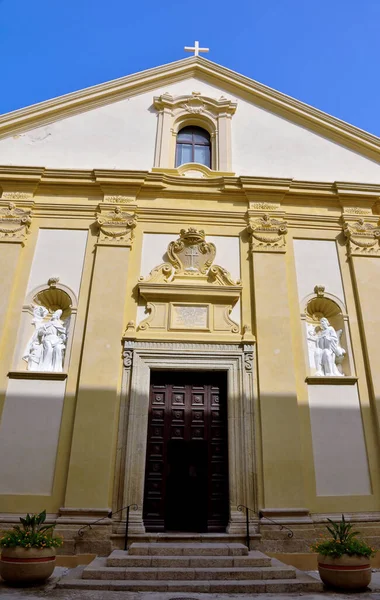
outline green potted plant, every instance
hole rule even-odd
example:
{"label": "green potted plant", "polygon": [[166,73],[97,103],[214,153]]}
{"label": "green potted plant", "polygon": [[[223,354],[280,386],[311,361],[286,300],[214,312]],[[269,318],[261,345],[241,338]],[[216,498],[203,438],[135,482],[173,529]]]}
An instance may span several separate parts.
{"label": "green potted plant", "polygon": [[46,510],[34,516],[27,514],[25,518],[20,518],[21,525],[17,525],[3,535],[0,539],[1,554],[0,563],[0,575],[6,581],[12,583],[31,583],[44,581],[52,574],[55,564],[56,548],[63,544],[62,538],[53,535],[54,525],[45,525]]}
{"label": "green potted plant", "polygon": [[343,513],[341,521],[337,522],[328,519],[330,524],[327,529],[331,537],[323,539],[312,545],[311,549],[318,554],[318,568],[321,579],[326,585],[345,590],[361,590],[366,588],[369,584],[371,580],[371,573],[370,558],[375,554],[375,550],[358,538],[359,532],[352,531],[353,525],[346,522]]}

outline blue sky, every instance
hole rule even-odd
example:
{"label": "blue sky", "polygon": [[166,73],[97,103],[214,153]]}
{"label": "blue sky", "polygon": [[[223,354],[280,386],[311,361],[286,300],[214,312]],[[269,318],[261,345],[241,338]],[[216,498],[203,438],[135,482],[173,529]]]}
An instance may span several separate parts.
{"label": "blue sky", "polygon": [[380,46],[380,0],[237,0],[233,1],[171,0],[160,1],[101,0],[0,0],[0,29],[1,75],[0,114],[73,91],[188,56],[182,48],[198,39],[201,45],[210,47],[207,58],[301,100],[370,132],[380,136],[380,87],[379,68]]}

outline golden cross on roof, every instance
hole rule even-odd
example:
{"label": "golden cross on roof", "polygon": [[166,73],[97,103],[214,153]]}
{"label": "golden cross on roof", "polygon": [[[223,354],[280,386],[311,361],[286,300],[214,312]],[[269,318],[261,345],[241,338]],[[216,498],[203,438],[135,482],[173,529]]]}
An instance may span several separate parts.
{"label": "golden cross on roof", "polygon": [[209,52],[209,48],[200,48],[199,45],[199,41],[195,41],[195,43],[194,47],[184,47],[184,50],[187,52],[194,52],[194,56],[199,56],[200,51],[201,52],[205,53]]}

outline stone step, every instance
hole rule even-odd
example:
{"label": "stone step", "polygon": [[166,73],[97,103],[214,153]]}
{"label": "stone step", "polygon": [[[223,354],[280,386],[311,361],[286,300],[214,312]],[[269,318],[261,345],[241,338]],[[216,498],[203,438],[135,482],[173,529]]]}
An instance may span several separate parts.
{"label": "stone step", "polygon": [[175,567],[271,567],[271,559],[266,555],[258,551],[250,551],[248,555],[236,556],[155,556],[131,555],[127,552],[120,550],[114,550],[106,560],[106,567],[166,567],[170,566]]}
{"label": "stone step", "polygon": [[292,568],[265,567],[265,568],[250,567],[214,568],[166,568],[144,567],[127,568],[119,567],[107,567],[103,568],[86,568],[83,572],[83,579],[108,580],[141,580],[145,581],[156,580],[212,580],[261,580],[290,579],[295,578],[295,570]]}
{"label": "stone step", "polygon": [[133,543],[128,550],[129,555],[158,556],[233,556],[239,556],[248,555],[248,548],[242,544],[238,543],[185,543]]}
{"label": "stone step", "polygon": [[100,590],[146,592],[155,592],[210,593],[246,593],[254,594],[261,593],[311,593],[323,591],[323,584],[315,579],[303,574],[295,579],[226,581],[222,580],[187,581],[179,580],[175,581],[153,580],[149,581],[111,580],[94,580],[71,578],[67,575],[58,582],[57,587],[63,589]]}

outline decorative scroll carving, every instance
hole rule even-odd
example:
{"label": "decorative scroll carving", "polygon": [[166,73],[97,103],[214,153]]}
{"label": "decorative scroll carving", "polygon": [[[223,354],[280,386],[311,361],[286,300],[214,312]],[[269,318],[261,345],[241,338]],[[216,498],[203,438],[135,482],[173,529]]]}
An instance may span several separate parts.
{"label": "decorative scroll carving", "polygon": [[216,118],[221,114],[233,115],[237,107],[236,103],[222,96],[218,99],[204,96],[199,92],[192,92],[192,95],[187,95],[175,97],[167,93],[153,99],[153,104],[157,111],[169,110],[177,115],[177,113],[185,113],[196,114],[205,113]]}
{"label": "decorative scroll carving", "polygon": [[244,354],[244,364],[246,372],[252,372],[253,368],[253,362],[254,358],[253,349],[253,345],[250,345],[244,344],[243,348]]}
{"label": "decorative scroll carving", "polygon": [[179,238],[169,244],[167,251],[169,262],[159,265],[146,277],[141,277],[138,286],[140,296],[145,300],[147,316],[139,325],[138,331],[143,332],[149,329],[164,337],[178,331],[201,332],[205,335],[212,333],[216,335],[237,334],[240,330],[239,325],[232,320],[230,316],[232,310],[240,297],[241,289],[240,281],[235,282],[225,268],[213,264],[216,254],[215,245],[206,241],[204,231],[193,228],[182,229]]}
{"label": "decorative scroll carving", "polygon": [[15,204],[10,202],[0,207],[0,241],[4,240],[14,242],[23,242],[25,236],[31,223],[31,218],[32,214],[30,209],[25,209],[17,208]]}
{"label": "decorative scroll carving", "polygon": [[261,217],[251,221],[247,229],[250,236],[251,249],[252,251],[271,252],[285,252],[286,248],[286,241],[285,236],[287,232],[287,224],[285,220],[270,217],[267,213]]}
{"label": "decorative scroll carving", "polygon": [[347,240],[348,253],[350,256],[355,255],[361,255],[376,256],[380,255],[380,227],[375,223],[366,221],[363,217],[356,221],[345,221],[343,230]]}
{"label": "decorative scroll carving", "polygon": [[124,349],[122,354],[123,358],[123,364],[126,369],[129,370],[131,369],[133,360],[133,350],[129,349]]}
{"label": "decorative scroll carving", "polygon": [[167,250],[167,253],[170,263],[164,263],[154,268],[147,277],[141,277],[139,281],[144,281],[154,283],[168,283],[173,282],[175,278],[181,277],[186,278],[198,278],[217,285],[226,286],[232,286],[239,285],[240,281],[235,282],[228,271],[222,267],[217,265],[212,265],[216,255],[216,249],[214,243],[206,242],[204,231],[193,228],[189,228],[186,232],[185,228],[181,230],[179,239],[170,243]]}
{"label": "decorative scroll carving", "polygon": [[111,245],[124,245],[131,246],[133,239],[133,231],[136,226],[136,216],[132,214],[123,211],[120,207],[117,206],[111,211],[97,213],[97,223],[100,229],[99,236],[99,243],[105,243]]}

